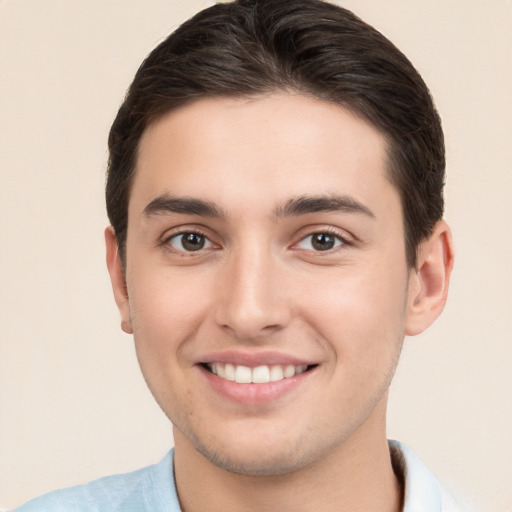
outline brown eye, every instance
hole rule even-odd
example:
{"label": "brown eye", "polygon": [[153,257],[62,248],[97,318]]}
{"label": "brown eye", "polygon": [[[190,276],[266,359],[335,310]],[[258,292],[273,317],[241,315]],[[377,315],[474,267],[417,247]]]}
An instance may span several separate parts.
{"label": "brown eye", "polygon": [[181,233],[173,236],[167,241],[175,250],[185,252],[195,252],[212,246],[211,242],[204,236],[198,233],[192,232],[185,233]]}
{"label": "brown eye", "polygon": [[329,250],[333,248],[335,244],[335,237],[329,234],[323,233],[320,233],[312,235],[312,239],[311,243],[314,248],[319,251]]}
{"label": "brown eye", "polygon": [[333,234],[326,232],[320,232],[318,233],[314,233],[306,237],[299,242],[298,247],[302,249],[317,251],[328,251],[336,248],[346,243],[341,238]]}

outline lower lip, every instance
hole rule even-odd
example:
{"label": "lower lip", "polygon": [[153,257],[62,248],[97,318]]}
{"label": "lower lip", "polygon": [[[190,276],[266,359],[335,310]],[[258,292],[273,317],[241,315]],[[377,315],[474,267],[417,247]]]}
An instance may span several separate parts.
{"label": "lower lip", "polygon": [[240,404],[257,406],[268,404],[286,395],[294,390],[308,379],[315,370],[315,368],[308,370],[293,377],[287,378],[274,382],[255,384],[257,383],[242,384],[224,379],[210,372],[203,367],[199,366],[204,376],[205,376],[213,390],[218,394]]}

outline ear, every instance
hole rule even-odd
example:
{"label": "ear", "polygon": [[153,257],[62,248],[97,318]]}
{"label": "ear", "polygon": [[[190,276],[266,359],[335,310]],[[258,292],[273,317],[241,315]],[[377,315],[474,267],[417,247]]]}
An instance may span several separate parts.
{"label": "ear", "polygon": [[123,331],[129,334],[133,334],[132,324],[131,324],[129,303],[125,277],[119,254],[117,239],[113,227],[110,226],[105,229],[106,255],[106,261],[111,280],[114,295],[116,303],[121,315],[121,327]]}
{"label": "ear", "polygon": [[432,235],[420,244],[418,251],[416,268],[411,271],[409,282],[409,290],[405,331],[407,335],[415,335],[421,333],[431,325],[443,311],[447,298],[450,277],[454,259],[453,244],[450,230],[445,221],[439,221],[434,228]]}

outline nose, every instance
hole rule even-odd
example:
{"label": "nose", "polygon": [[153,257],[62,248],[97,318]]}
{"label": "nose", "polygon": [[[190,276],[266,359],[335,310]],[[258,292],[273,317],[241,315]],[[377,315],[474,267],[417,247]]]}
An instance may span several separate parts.
{"label": "nose", "polygon": [[287,297],[287,287],[283,285],[283,270],[269,251],[248,251],[228,259],[218,285],[218,299],[215,306],[214,313],[215,322],[224,330],[228,331],[238,339],[253,342],[281,330],[287,326],[292,316],[291,305]]}

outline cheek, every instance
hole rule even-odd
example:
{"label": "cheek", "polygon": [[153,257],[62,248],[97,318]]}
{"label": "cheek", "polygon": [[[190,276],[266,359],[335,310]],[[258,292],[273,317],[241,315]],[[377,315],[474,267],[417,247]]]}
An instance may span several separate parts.
{"label": "cheek", "polygon": [[403,339],[407,278],[404,272],[392,275],[387,267],[387,273],[383,274],[383,269],[375,268],[375,271],[364,275],[353,273],[332,278],[322,284],[318,282],[307,290],[307,302],[303,309],[304,315],[336,353],[336,358],[351,363],[356,366],[372,364],[376,361],[394,359],[397,348]]}
{"label": "cheek", "polygon": [[128,281],[128,290],[130,302],[130,309],[136,329],[140,331],[159,333],[163,336],[175,336],[206,308],[206,295],[202,292],[204,287],[199,286],[201,279],[190,280],[190,276],[185,273],[170,272],[160,269],[148,270],[144,272],[133,272]]}
{"label": "cheek", "polygon": [[186,362],[181,355],[187,342],[194,334],[208,312],[207,294],[201,292],[199,287],[186,276],[177,274],[170,275],[160,269],[158,272],[134,273],[128,281],[129,302],[137,356],[144,375],[149,385],[170,379],[179,378],[182,367],[186,367]]}
{"label": "cheek", "polygon": [[167,276],[163,271],[153,274],[147,271],[133,276],[127,283],[136,283],[128,289],[136,352],[140,367],[149,388],[155,399],[162,409],[173,422],[179,422],[180,418],[175,416],[177,411],[182,415],[191,415],[190,404],[195,402],[190,398],[194,391],[188,385],[187,373],[189,361],[183,355],[183,348],[194,335],[204,313],[208,311],[205,301],[205,296],[198,293],[196,286],[179,276]]}

